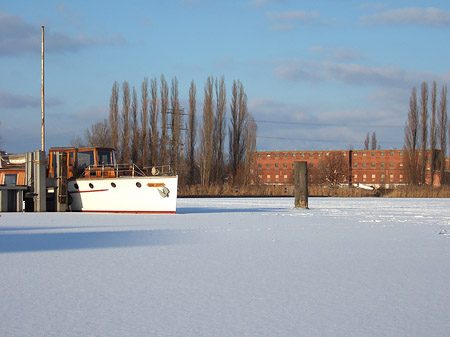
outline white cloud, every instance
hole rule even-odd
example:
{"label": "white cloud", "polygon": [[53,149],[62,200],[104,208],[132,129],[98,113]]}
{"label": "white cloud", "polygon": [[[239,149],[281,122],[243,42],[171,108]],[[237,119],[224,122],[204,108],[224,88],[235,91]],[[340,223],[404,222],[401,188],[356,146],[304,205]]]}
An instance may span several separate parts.
{"label": "white cloud", "polygon": [[[0,56],[9,55],[17,55],[29,52],[36,53],[40,53],[41,47],[41,26],[34,24],[30,24],[24,21],[20,16],[10,15],[4,12],[0,11]],[[55,33],[46,31],[45,36],[46,51],[61,52],[72,51],[77,51],[81,49],[98,45],[106,45],[123,44],[126,40],[120,35],[116,35],[111,38],[91,38],[81,33],[75,36],[71,36],[63,33]]]}
{"label": "white cloud", "polygon": [[417,8],[411,7],[409,8],[405,8],[386,10],[378,13],[362,16],[359,22],[364,25],[374,25],[381,24],[385,25],[400,24],[413,24],[418,25],[441,26],[450,26],[450,11],[446,11],[436,8],[428,7],[430,8]]}
{"label": "white cloud", "polygon": [[423,81],[434,81],[432,80],[442,81],[443,76],[421,71],[407,71],[399,67],[393,66],[367,66],[355,63],[324,62],[312,61],[301,59],[287,60],[279,64],[274,70],[275,75],[280,79],[291,81],[306,81],[315,83],[323,81],[328,81],[332,80],[351,85],[370,85],[393,86],[397,87],[410,88],[419,84]]}
{"label": "white cloud", "polygon": [[17,109],[27,107],[39,107],[41,103],[39,98],[34,97],[27,95],[20,95],[12,94],[0,88],[0,108]]}
{"label": "white cloud", "polygon": [[309,48],[309,52],[320,55],[322,55],[326,58],[331,59],[338,61],[345,61],[359,59],[361,58],[361,54],[357,51],[355,49],[343,47],[328,47],[318,46],[314,46]]}
{"label": "white cloud", "polygon": [[322,18],[318,12],[314,11],[307,12],[302,10],[292,10],[294,11],[274,12],[268,12],[267,15],[269,19],[273,22],[272,29],[279,31],[290,31],[294,29],[296,24],[302,24],[323,25],[327,23],[325,19]]}

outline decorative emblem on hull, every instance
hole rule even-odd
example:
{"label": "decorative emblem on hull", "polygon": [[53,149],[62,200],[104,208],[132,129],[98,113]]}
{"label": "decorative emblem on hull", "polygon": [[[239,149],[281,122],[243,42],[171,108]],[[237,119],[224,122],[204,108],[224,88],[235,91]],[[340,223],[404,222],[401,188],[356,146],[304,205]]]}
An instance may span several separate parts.
{"label": "decorative emblem on hull", "polygon": [[161,189],[157,189],[161,197],[165,198],[169,196],[170,191],[167,187],[163,186],[162,189],[161,191]]}

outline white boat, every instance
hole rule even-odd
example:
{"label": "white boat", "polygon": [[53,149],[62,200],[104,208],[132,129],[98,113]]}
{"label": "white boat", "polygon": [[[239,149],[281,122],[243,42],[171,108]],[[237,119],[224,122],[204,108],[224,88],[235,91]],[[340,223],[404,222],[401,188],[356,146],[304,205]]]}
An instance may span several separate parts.
{"label": "white boat", "polygon": [[107,148],[51,148],[49,158],[49,177],[56,177],[55,155],[62,152],[67,154],[67,174],[68,180],[67,189],[69,197],[69,207],[70,211],[93,212],[126,213],[176,213],[177,189],[178,176],[170,174],[170,170],[164,170],[160,168],[153,167],[148,174],[134,165],[117,165],[115,159],[115,153],[113,149]]}

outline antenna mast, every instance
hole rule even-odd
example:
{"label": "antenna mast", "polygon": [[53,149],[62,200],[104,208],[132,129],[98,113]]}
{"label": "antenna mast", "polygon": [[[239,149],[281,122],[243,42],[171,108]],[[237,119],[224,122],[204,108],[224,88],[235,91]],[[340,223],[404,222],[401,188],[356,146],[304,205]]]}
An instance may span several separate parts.
{"label": "antenna mast", "polygon": [[45,152],[45,109],[44,88],[44,26],[42,26],[42,32],[41,53],[41,150]]}

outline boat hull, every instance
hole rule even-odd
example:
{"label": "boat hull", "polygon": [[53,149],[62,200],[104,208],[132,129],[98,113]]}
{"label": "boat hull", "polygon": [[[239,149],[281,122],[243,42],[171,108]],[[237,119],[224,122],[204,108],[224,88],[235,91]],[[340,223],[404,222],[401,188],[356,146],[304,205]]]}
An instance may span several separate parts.
{"label": "boat hull", "polygon": [[70,198],[70,208],[72,211],[93,212],[124,213],[176,213],[177,187],[178,176],[152,176],[148,177],[130,177],[108,178],[81,178],[68,181],[68,190]]}

